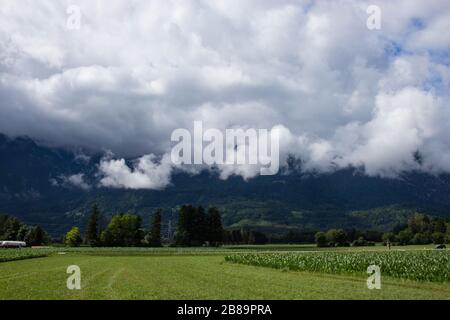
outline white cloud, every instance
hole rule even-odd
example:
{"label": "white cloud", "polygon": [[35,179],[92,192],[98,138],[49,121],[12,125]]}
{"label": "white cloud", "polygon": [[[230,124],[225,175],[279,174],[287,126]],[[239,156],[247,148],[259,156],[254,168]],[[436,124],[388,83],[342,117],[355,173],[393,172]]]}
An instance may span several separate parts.
{"label": "white cloud", "polygon": [[[364,165],[368,174],[392,175],[402,170],[418,169],[433,172],[448,172],[450,153],[450,111],[449,107],[450,61],[447,26],[450,19],[450,3],[438,0],[360,1],[238,0],[98,1],[3,0],[0,9],[0,131],[13,135],[25,134],[55,144],[114,150],[120,160],[103,161],[100,167],[104,176],[103,185],[131,188],[162,188],[170,183],[171,165],[160,163],[152,156],[140,157],[132,169],[128,167],[122,157],[139,157],[146,154],[164,155],[170,151],[170,133],[176,128],[191,128],[194,120],[203,120],[207,126],[222,129],[232,127],[283,128],[285,139],[281,152],[284,158],[290,153],[301,156],[307,169],[329,170],[350,165]],[[366,9],[369,4],[379,5],[382,15],[382,30],[372,32],[366,28]],[[73,31],[66,29],[67,5],[79,5],[82,13],[81,30]],[[238,174],[250,178],[257,169],[243,168],[223,168],[222,177]],[[420,169],[411,154],[417,151],[423,153],[424,161]]]}
{"label": "white cloud", "polygon": [[64,176],[65,175],[58,176],[58,179],[51,179],[50,181],[53,186],[74,187],[87,191],[91,189],[91,187],[88,182],[85,181],[85,175],[83,174],[74,174],[76,175]]}
{"label": "white cloud", "polygon": [[136,189],[162,189],[169,185],[172,168],[170,157],[166,155],[158,162],[155,155],[151,154],[142,157],[135,161],[132,169],[127,165],[124,159],[116,160],[105,159],[101,160],[99,167],[100,174],[103,175],[99,185],[106,187]]}
{"label": "white cloud", "polygon": [[[438,137],[440,128],[436,127],[442,110],[440,103],[432,94],[413,88],[406,88],[393,94],[380,94],[377,98],[374,118],[360,127],[358,131],[357,143],[352,142],[352,149],[345,152],[339,162],[344,165],[350,163],[354,165],[364,165],[367,173],[372,174],[394,175],[404,170],[421,170],[420,166],[414,158],[414,152],[423,152],[423,148],[430,141]],[[429,152],[425,152],[425,167],[429,164],[430,159],[440,155]]]}

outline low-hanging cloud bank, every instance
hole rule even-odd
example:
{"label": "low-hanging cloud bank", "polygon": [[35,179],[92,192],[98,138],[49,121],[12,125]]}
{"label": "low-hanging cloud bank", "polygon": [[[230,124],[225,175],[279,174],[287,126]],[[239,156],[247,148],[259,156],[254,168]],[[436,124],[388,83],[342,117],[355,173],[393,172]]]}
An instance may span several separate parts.
{"label": "low-hanging cloud bank", "polygon": [[[119,159],[105,158],[100,164],[101,185],[111,187],[160,189],[168,186],[174,170],[201,170],[175,167],[169,160],[171,132],[177,128],[190,128],[195,120],[202,120],[207,127],[222,130],[235,127],[276,129],[280,131],[281,164],[291,155],[301,158],[306,170],[328,171],[349,166],[363,167],[369,175],[394,176],[403,171],[416,170],[432,173],[450,172],[450,36],[450,2],[437,0],[359,1],[258,0],[178,1],[27,1],[3,0],[0,9],[0,131],[12,135],[27,135],[58,145],[72,145],[113,151]],[[218,170],[222,179],[239,174],[248,180],[260,170],[252,166],[220,166]],[[378,5],[381,10],[381,30],[369,30],[366,26],[368,5]],[[79,5],[82,15],[80,30],[67,30],[68,5]],[[123,157],[137,158],[130,168]]]}

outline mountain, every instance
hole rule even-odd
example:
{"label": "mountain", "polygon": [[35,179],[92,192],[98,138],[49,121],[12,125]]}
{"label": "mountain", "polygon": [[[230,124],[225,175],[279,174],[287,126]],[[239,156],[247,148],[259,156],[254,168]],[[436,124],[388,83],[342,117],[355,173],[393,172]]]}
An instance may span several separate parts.
{"label": "mountain", "polygon": [[95,154],[88,157],[74,150],[44,146],[26,137],[12,138],[0,135],[0,213],[14,214],[27,224],[40,224],[54,236],[60,236],[74,225],[84,227],[91,205],[95,202],[106,215],[130,211],[142,215],[146,223],[156,208],[164,208],[164,223],[175,222],[177,206],[188,203],[199,205],[216,205],[222,210],[224,224],[229,227],[247,227],[271,233],[282,233],[292,229],[321,229],[336,227],[388,230],[397,224],[405,222],[410,215],[417,211],[433,215],[450,217],[450,175],[433,176],[419,173],[405,173],[395,180],[367,176],[354,169],[339,170],[330,174],[306,173],[293,170],[288,174],[284,172],[274,176],[262,176],[246,181],[239,177],[232,177],[227,180],[220,180],[215,173],[204,172],[194,176],[184,173],[174,173],[171,185],[164,190],[133,190],[98,188],[81,188],[74,185],[68,177],[82,173],[90,184],[95,185],[98,179],[96,172],[101,155]]}

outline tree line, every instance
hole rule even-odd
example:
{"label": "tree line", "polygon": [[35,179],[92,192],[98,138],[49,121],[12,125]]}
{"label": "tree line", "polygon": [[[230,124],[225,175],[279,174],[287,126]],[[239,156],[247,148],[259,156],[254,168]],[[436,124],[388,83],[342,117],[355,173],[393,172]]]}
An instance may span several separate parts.
{"label": "tree line", "polygon": [[[90,246],[125,247],[132,246],[161,247],[162,243],[161,229],[162,223],[162,209],[155,210],[148,229],[142,228],[142,218],[137,214],[126,213],[113,216],[104,230],[100,229],[100,213],[98,207],[94,205],[86,226],[83,238],[79,227],[74,227],[65,235],[63,242],[69,246],[79,246],[83,244]],[[191,247],[196,246],[218,246],[224,244],[265,244],[269,241],[264,233],[243,229],[235,229],[227,230],[223,228],[220,211],[215,207],[205,208],[201,206],[183,205],[178,209],[178,222],[173,239],[169,239],[167,244],[173,246]]]}
{"label": "tree line", "polygon": [[[64,243],[69,246],[78,246],[84,244],[90,246],[100,246],[133,247],[137,246],[158,247],[162,246],[161,225],[162,227],[162,210],[158,208],[153,215],[149,228],[145,230],[142,226],[142,218],[138,215],[130,213],[125,213],[113,216],[104,230],[100,229],[99,223],[101,215],[97,206],[94,205],[87,224],[84,240],[78,227],[74,227],[64,236]],[[211,207],[206,210],[202,206],[196,207],[189,205],[183,205],[179,210],[178,224],[173,241],[169,244],[176,246],[217,246],[223,243],[224,230],[222,225],[220,212],[217,208]]]}
{"label": "tree line", "polygon": [[[354,229],[333,229],[317,232],[311,230],[297,231],[291,231],[281,237],[268,237],[264,233],[243,228],[225,230],[222,225],[221,215],[218,209],[214,207],[206,209],[200,206],[184,205],[178,211],[178,224],[173,238],[169,239],[166,244],[174,246],[217,246],[223,244],[237,245],[242,244],[291,243],[310,243],[314,241],[319,247],[342,246],[369,246],[379,242],[389,243],[395,245],[407,245],[412,244],[421,245],[434,243],[439,244],[450,243],[450,219],[433,217],[417,213],[410,217],[407,223],[395,226],[392,231],[384,233],[377,231],[362,231]],[[162,209],[156,210],[152,216],[149,229],[143,228],[142,218],[138,215],[130,213],[125,213],[113,216],[104,228],[103,217],[96,205],[94,205],[89,216],[85,230],[84,236],[78,227],[74,227],[64,236],[63,241],[67,246],[79,246],[83,244],[89,246],[116,246],[120,247],[133,246],[140,246],[157,247],[162,246]],[[0,240],[24,241],[30,246],[37,246],[49,244],[53,241],[48,233],[40,226],[31,226],[20,222],[17,218],[6,215],[0,215]]]}
{"label": "tree line", "polygon": [[45,230],[40,226],[33,226],[27,225],[21,222],[16,218],[11,216],[5,215],[0,215],[0,240],[18,241],[22,241],[26,242],[30,246],[39,246],[51,243],[51,238]]}
{"label": "tree line", "polygon": [[415,213],[409,220],[407,224],[398,226],[391,232],[386,233],[382,236],[384,242],[396,243],[400,245],[417,244],[415,245],[432,244],[430,243],[441,244],[450,243],[450,220],[445,218],[431,217],[424,214]]}
{"label": "tree line", "polygon": [[337,229],[331,229],[325,232],[322,231],[315,234],[315,241],[318,247],[350,246],[368,246],[375,245],[375,242],[383,242],[384,244],[401,245],[412,245],[441,244],[450,243],[450,223],[447,218],[432,217],[422,214],[416,213],[409,219],[407,224],[401,225],[397,225],[392,231],[384,233],[373,231],[358,231],[354,229],[349,230]]}

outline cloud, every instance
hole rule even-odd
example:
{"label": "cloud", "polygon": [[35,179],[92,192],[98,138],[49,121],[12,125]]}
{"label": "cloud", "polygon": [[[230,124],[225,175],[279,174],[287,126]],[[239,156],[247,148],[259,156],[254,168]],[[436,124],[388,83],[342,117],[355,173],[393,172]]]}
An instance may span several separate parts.
{"label": "cloud", "polygon": [[51,179],[50,181],[53,186],[74,187],[79,188],[83,190],[88,191],[92,188],[91,187],[89,183],[85,181],[85,175],[83,174],[76,174],[74,175],[67,176],[61,175],[57,177],[59,178],[55,179]]}
{"label": "cloud", "polygon": [[[444,109],[439,100],[430,93],[414,88],[405,88],[400,91],[391,94],[385,93],[377,96],[375,114],[372,120],[360,126],[350,127],[341,131],[341,135],[336,136],[337,141],[347,141],[352,142],[345,148],[341,158],[336,161],[342,165],[351,164],[356,165],[364,165],[367,173],[373,175],[378,174],[392,176],[402,171],[415,170],[433,171],[435,160],[442,155],[426,147],[441,134],[444,127],[436,126],[440,121],[440,117]],[[418,163],[413,155],[418,151],[425,156],[423,164]],[[440,149],[439,153],[444,152]]]}
{"label": "cloud", "polygon": [[[368,1],[251,0],[119,1],[96,1],[4,0],[0,9],[0,131],[10,135],[28,135],[51,144],[113,151],[119,158],[102,161],[99,168],[104,186],[134,188],[162,188],[170,184],[170,174],[176,168],[158,160],[170,153],[170,134],[176,128],[191,128],[194,120],[202,120],[206,126],[224,130],[231,127],[280,128],[283,133],[281,163],[291,154],[301,157],[307,170],[327,171],[351,165],[364,166],[366,174],[394,176],[403,170],[421,170],[432,173],[449,172],[450,146],[450,111],[449,106],[450,64],[448,26],[450,19],[450,3],[438,0]],[[381,8],[382,30],[371,31],[366,28],[367,6],[374,4]],[[68,5],[79,5],[82,14],[80,30],[67,30]],[[251,179],[258,170],[253,167],[222,167],[222,178],[235,174]],[[417,151],[423,155],[423,164],[418,164],[414,157]],[[133,166],[128,166],[124,158],[137,158]]]}
{"label": "cloud", "polygon": [[104,187],[136,189],[162,189],[166,187],[170,184],[170,180],[172,168],[172,164],[169,156],[165,156],[158,162],[155,155],[151,154],[142,157],[136,160],[133,164],[133,168],[130,168],[126,163],[124,159],[116,160],[105,159],[101,160],[99,167],[99,172],[102,176],[99,184]]}

